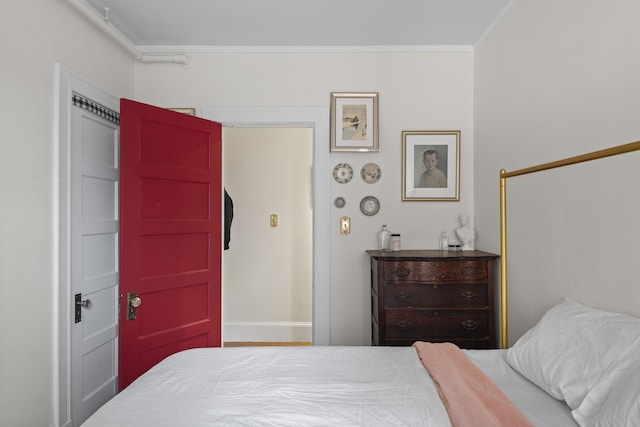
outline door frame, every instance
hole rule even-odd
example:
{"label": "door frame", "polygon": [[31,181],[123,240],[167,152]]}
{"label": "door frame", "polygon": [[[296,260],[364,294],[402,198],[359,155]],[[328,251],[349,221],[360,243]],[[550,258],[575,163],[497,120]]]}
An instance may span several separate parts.
{"label": "door frame", "polygon": [[[327,232],[330,228],[329,223],[329,181],[326,177],[326,173],[329,169],[329,154],[328,143],[330,134],[329,127],[329,107],[271,108],[229,108],[205,107],[202,114],[203,118],[219,122],[225,127],[244,127],[287,128],[304,127],[313,129],[313,165],[312,188],[313,212],[313,277],[312,281],[313,291],[313,308],[312,327],[313,345],[330,345],[329,242]],[[224,281],[221,289],[224,294]],[[224,157],[224,139],[223,141],[223,159]]]}
{"label": "door frame", "polygon": [[57,62],[55,68],[55,98],[57,102],[54,108],[54,148],[53,153],[54,161],[52,182],[53,186],[53,245],[52,249],[53,259],[53,287],[52,291],[53,301],[52,313],[53,375],[53,415],[59,426],[68,427],[72,426],[70,367],[71,358],[70,347],[72,313],[71,300],[70,251],[70,199],[69,162],[71,146],[71,113],[73,92],[77,92],[119,113],[119,99],[86,80]]}

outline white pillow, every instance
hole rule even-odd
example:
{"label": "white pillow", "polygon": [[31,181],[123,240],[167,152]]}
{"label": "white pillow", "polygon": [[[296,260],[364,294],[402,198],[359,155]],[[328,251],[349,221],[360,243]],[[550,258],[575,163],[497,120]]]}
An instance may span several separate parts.
{"label": "white pillow", "polygon": [[640,337],[615,361],[611,364],[587,395],[581,405],[576,410],[572,411],[575,420],[583,427],[640,427]]}
{"label": "white pillow", "polygon": [[547,311],[538,323],[523,335],[507,353],[507,362],[516,370],[556,399],[564,400],[572,410],[579,407],[587,394],[610,364],[618,358],[640,334],[640,319],[621,314],[606,312],[585,306],[569,298],[564,298],[561,302]]}

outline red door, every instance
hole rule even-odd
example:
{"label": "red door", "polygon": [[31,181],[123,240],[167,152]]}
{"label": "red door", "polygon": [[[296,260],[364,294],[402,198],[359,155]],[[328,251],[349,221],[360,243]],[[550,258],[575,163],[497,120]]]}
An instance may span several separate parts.
{"label": "red door", "polygon": [[121,99],[120,288],[121,301],[119,359],[119,382],[121,391],[152,366],[167,356],[185,349],[200,347],[219,347],[221,339],[221,312],[222,180],[221,124],[129,100]]}

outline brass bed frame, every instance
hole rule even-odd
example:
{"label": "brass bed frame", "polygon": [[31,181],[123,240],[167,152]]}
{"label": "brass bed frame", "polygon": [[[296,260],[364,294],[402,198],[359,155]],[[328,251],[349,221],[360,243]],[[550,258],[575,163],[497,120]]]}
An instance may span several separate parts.
{"label": "brass bed frame", "polygon": [[508,172],[504,169],[500,169],[500,214],[501,280],[500,288],[501,292],[501,345],[503,349],[508,348],[508,329],[507,274],[507,220],[506,216],[507,178],[519,176],[571,165],[618,155],[640,150],[640,141],[634,142],[576,156],[556,161],[541,164]]}

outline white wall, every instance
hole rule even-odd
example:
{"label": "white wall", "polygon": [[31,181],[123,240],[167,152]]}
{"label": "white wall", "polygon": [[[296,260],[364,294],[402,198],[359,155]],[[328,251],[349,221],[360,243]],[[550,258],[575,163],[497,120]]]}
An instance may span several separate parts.
{"label": "white wall", "polygon": [[[223,133],[224,149],[224,184],[234,203],[230,248],[224,251],[223,309],[224,317],[223,341],[312,341],[312,228],[311,179],[313,150],[313,128],[251,128],[225,127]],[[270,217],[273,213],[278,215],[278,227],[270,227]]]}
{"label": "white wall", "polygon": [[26,2],[11,2],[2,0],[0,6],[0,172],[0,426],[48,426],[54,423],[53,395],[54,277],[54,190],[56,175],[54,168],[54,153],[56,149],[54,138],[54,63],[59,62],[116,95],[133,95],[133,60],[63,1],[37,0]]}
{"label": "white wall", "polygon": [[[439,231],[444,230],[452,231],[458,224],[457,217],[461,212],[473,213],[473,123],[472,119],[473,53],[203,53],[193,55],[191,68],[184,68],[173,65],[136,64],[136,97],[141,101],[167,107],[196,107],[200,114],[203,107],[329,107],[331,92],[379,92],[380,153],[331,153],[330,169],[324,171],[330,183],[330,203],[337,196],[345,197],[347,204],[342,210],[331,206],[329,235],[330,239],[330,339],[332,345],[368,345],[370,341],[370,283],[369,262],[364,250],[375,248],[377,230],[386,223],[392,231],[401,233],[403,248],[436,248]],[[401,202],[401,130],[461,130],[461,202]],[[333,166],[346,161],[353,167],[356,176],[349,184],[337,184],[332,177]],[[359,177],[360,168],[367,162],[379,163],[383,178],[376,184],[366,184]],[[377,216],[366,217],[359,212],[359,201],[367,195],[375,195],[381,201],[381,209]],[[347,236],[339,235],[339,218],[344,215],[350,216],[352,232]],[[479,238],[476,246],[483,248],[483,240]]]}
{"label": "white wall", "polygon": [[[498,170],[512,170],[630,142],[640,140],[640,78],[640,58],[638,54],[637,19],[640,14],[640,3],[635,0],[618,0],[607,2],[596,0],[518,0],[502,20],[475,50],[475,84],[475,218],[484,248],[495,252],[499,250]],[[575,272],[563,272],[558,265],[544,265],[544,251],[536,251],[524,259],[509,258],[510,270],[515,270],[525,262],[544,272],[551,280],[565,277],[570,280],[557,280],[550,286],[535,282],[525,306],[511,306],[511,343],[539,317],[543,309],[562,295],[575,290]],[[582,232],[591,238],[585,245],[596,245],[601,242],[593,230],[605,228],[620,241],[635,240],[625,221],[610,221],[603,215],[592,220]],[[610,307],[616,304],[607,294],[613,286],[605,280],[585,288],[581,296],[584,302]],[[580,258],[576,249],[581,243],[562,240],[565,250],[560,254],[567,263],[591,271],[593,265]],[[579,212],[568,217],[573,222],[593,209],[577,205],[565,194],[559,193],[555,198],[564,200],[562,217],[573,211]],[[640,301],[640,289],[637,285],[637,275],[630,273],[626,280],[631,285],[626,298],[628,311]],[[598,194],[611,192],[611,184],[603,180],[592,185],[592,206],[599,205]],[[615,202],[610,210],[620,209],[618,205],[640,207],[640,199],[628,195]],[[638,259],[637,247],[626,246],[618,263],[624,266],[630,255]],[[627,166],[628,178],[637,180],[637,167]],[[514,293],[518,285],[509,278]],[[617,309],[624,309],[618,296]],[[611,281],[624,280],[610,276]],[[620,269],[609,268],[610,273]]]}

